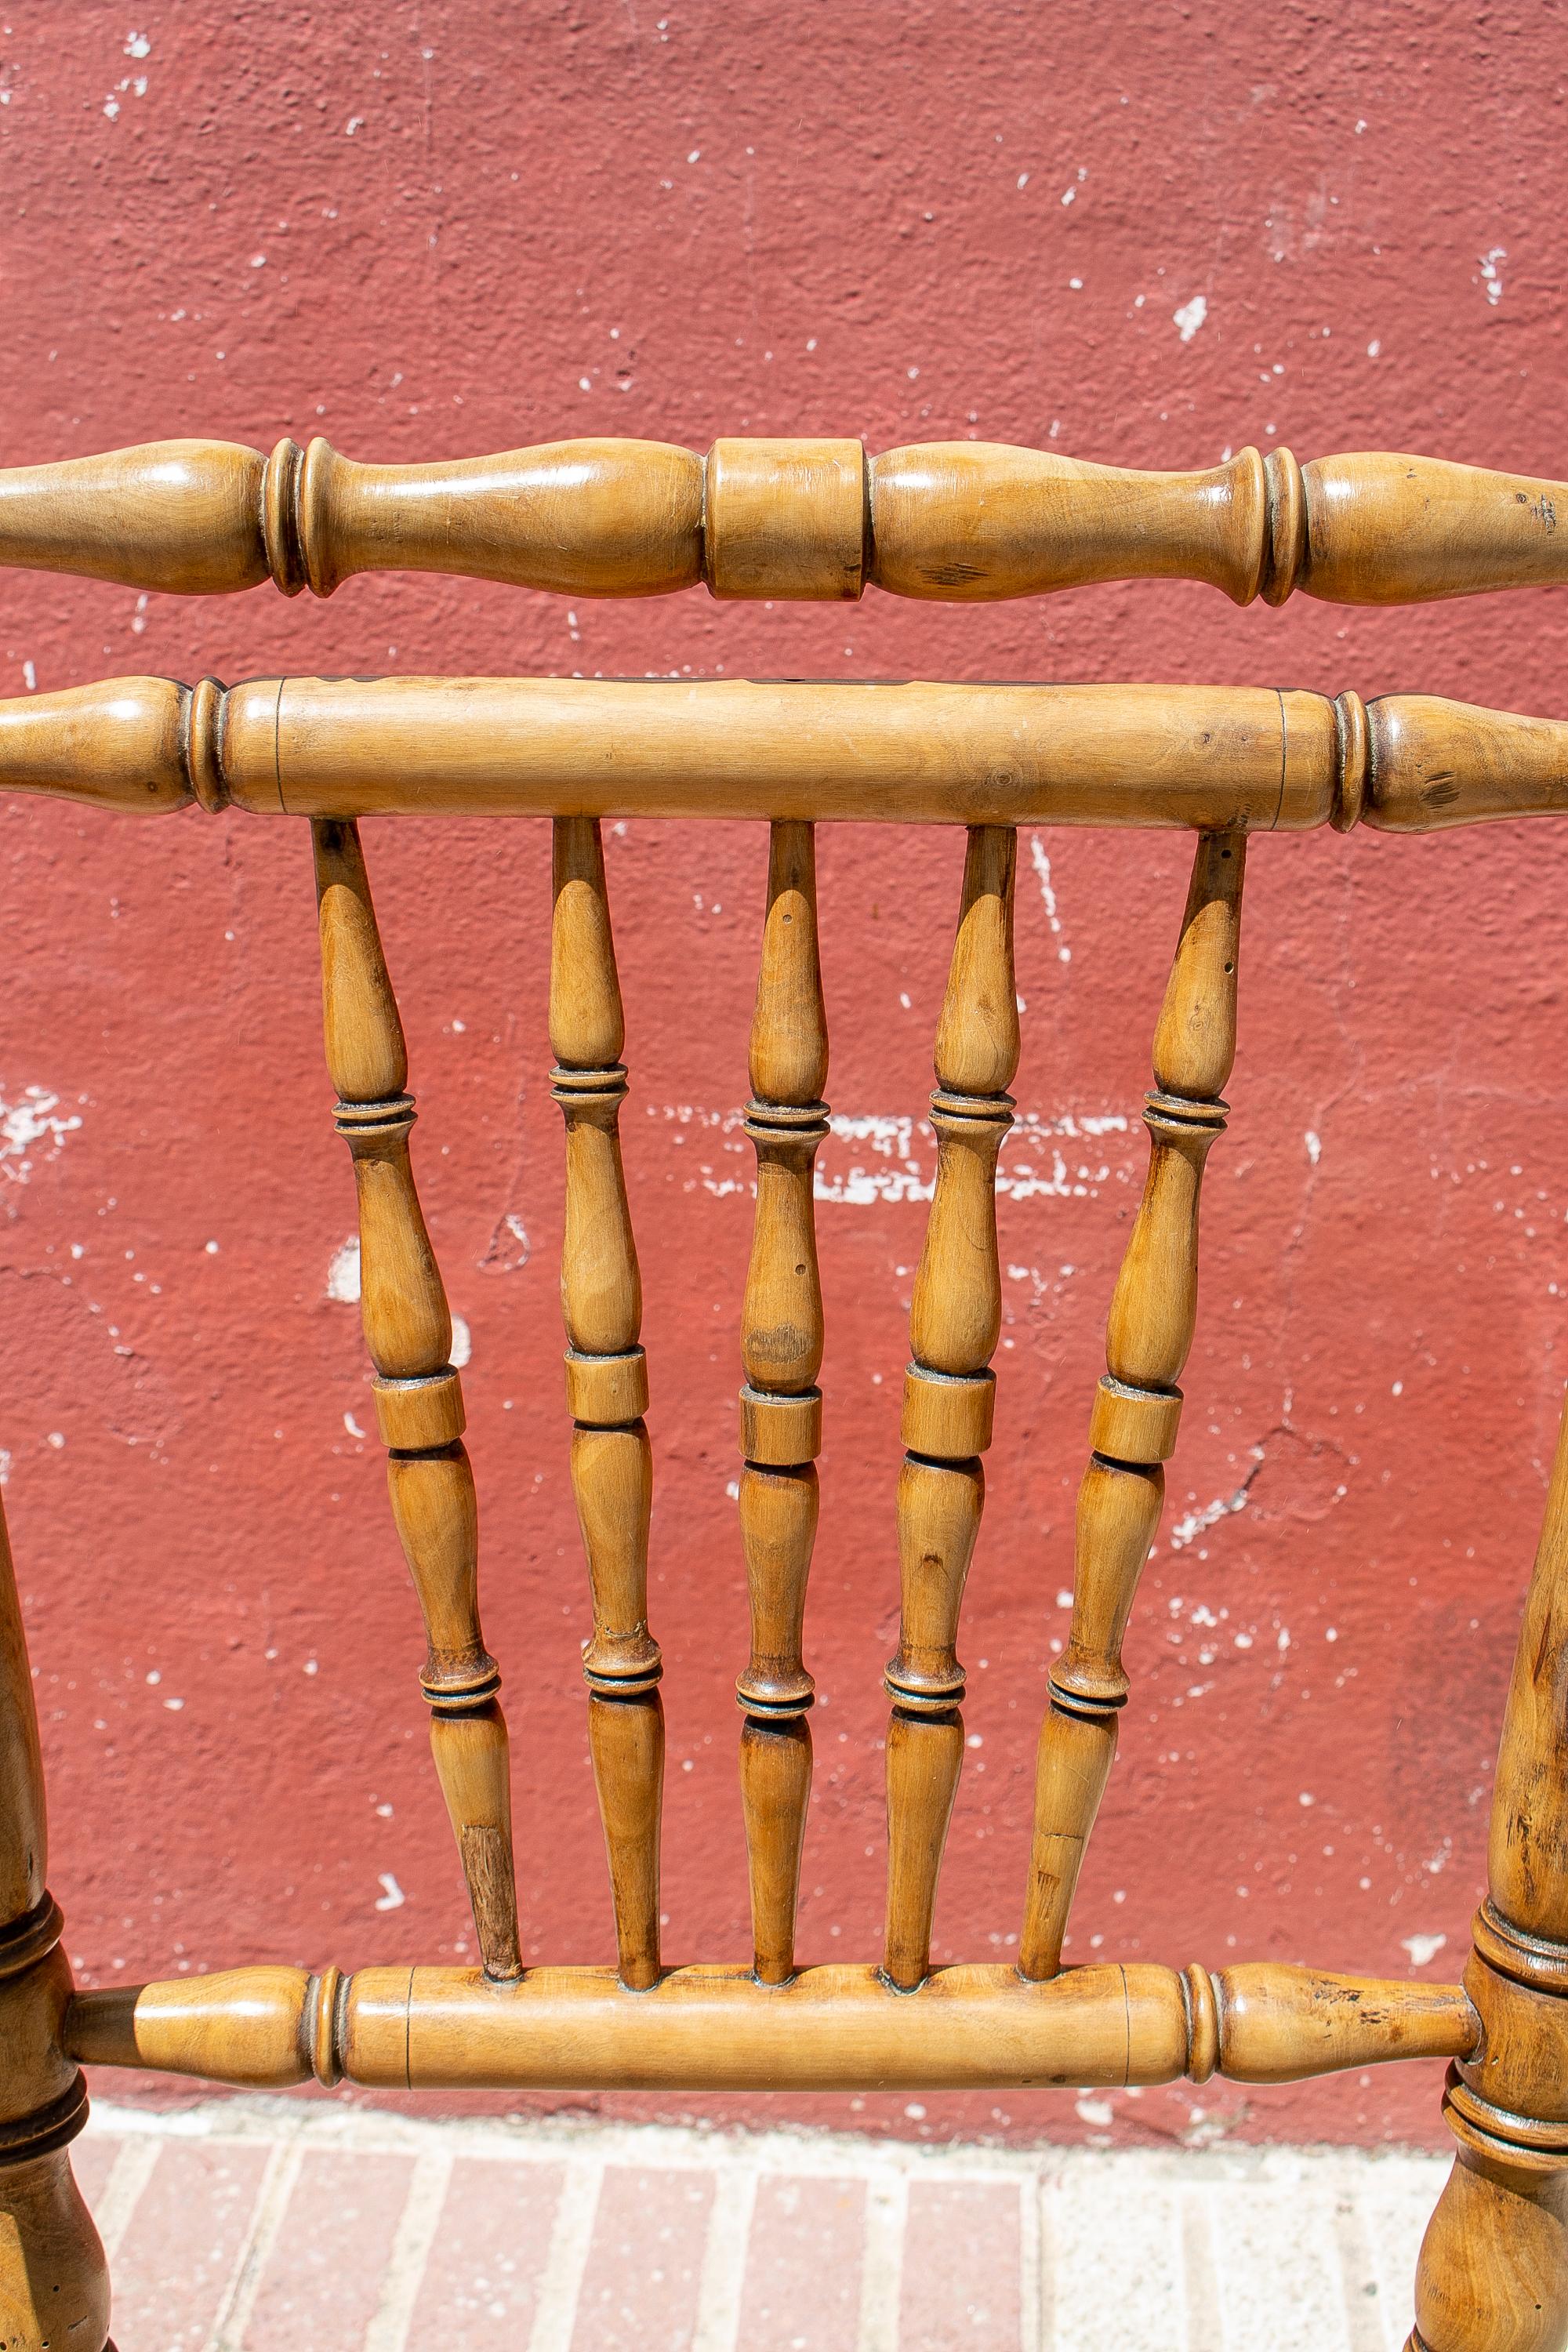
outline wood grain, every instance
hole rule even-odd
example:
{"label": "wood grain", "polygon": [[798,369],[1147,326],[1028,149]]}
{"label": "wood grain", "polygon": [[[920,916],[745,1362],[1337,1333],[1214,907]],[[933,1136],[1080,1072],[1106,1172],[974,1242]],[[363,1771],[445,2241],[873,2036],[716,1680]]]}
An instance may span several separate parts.
{"label": "wood grain", "polygon": [[1108,1318],[1107,1370],[1091,1417],[1091,1454],[1078,1496],[1072,1615],[1067,1645],[1050,1669],[1050,1695],[1037,1758],[1036,1817],[1018,1964],[1026,1977],[1045,1980],[1058,1969],[1078,1874],[1116,1752],[1119,1712],[1129,1695],[1121,1647],[1138,1583],[1158,1528],[1164,1494],[1163,1463],[1173,1448],[1181,1405],[1179,1379],[1192,1343],[1196,1310],[1199,1198],[1205,1161],[1226,1118],[1223,1094],[1235,1057],[1240,917],[1247,846],[1244,834],[1202,836],[1196,847],[1181,929],[1152,1045],[1155,1087],[1144,1105],[1152,1148],[1145,1189],[1122,1259]]}
{"label": "wood grain", "polygon": [[665,1740],[660,1652],[647,1625],[647,1549],[652,1495],[652,1454],[643,1413],[647,1402],[646,1360],[640,1342],[642,1292],[620,1148],[619,1114],[627,1082],[621,1060],[625,1027],[599,824],[582,817],[559,819],[553,827],[550,1036],[556,1060],[552,1090],[565,1123],[566,1191],[561,1278],[569,1408],[573,1415],[571,1474],[589,1577],[594,1631],[584,1654],[590,1751],[606,1848],[621,1979],[629,1989],[647,1990],[660,1975],[659,1866]]}
{"label": "wood grain", "polygon": [[1359,1979],[1262,1961],[1219,1970],[1099,1963],[1032,1985],[1004,1963],[935,1969],[913,1992],[898,1991],[877,1969],[840,1964],[804,1968],[784,1986],[761,1986],[744,1963],[671,1968],[648,1992],[632,1995],[609,1969],[534,1968],[517,1984],[497,1985],[476,1971],[440,1967],[369,1967],[348,1977],[266,1967],[76,1996],[67,2019],[66,2037],[76,2058],[276,2088],[317,2077],[389,2088],[657,2088],[773,2090],[1087,2086],[1207,2079],[1218,2063],[1246,2082],[1282,2081],[1405,2059],[1460,2056],[1476,2047],[1479,2021],[1462,1988]]}
{"label": "wood grain", "polygon": [[990,1441],[994,1377],[988,1368],[1000,1334],[1001,1303],[995,1216],[995,1169],[1014,1111],[1008,1086],[1018,1064],[1019,1034],[1014,960],[1015,833],[978,825],[968,830],[957,923],[932,1055],[937,1086],[931,1101],[939,1157],[924,1244],[912,1290],[902,1433],[906,1452],[898,1490],[900,1593],[900,1643],[883,1679],[892,1706],[886,1748],[888,1868],[883,1968],[893,1985],[912,1990],[928,1971],[938,1879],[963,1761],[964,1674],[956,1654],[959,1612],[984,1506],[981,1454]]}
{"label": "wood grain", "polygon": [[257,680],[237,687],[125,677],[0,703],[0,790],[43,793],[130,813],[160,814],[187,805],[343,819],[374,814],[645,815],[709,819],[1158,826],[1199,831],[1305,831],[1324,824],[1411,833],[1568,810],[1568,724],[1414,695],[1377,700],[1227,687],[1010,687],[451,678]]}
{"label": "wood grain", "polygon": [[1444,2110],[1458,2144],[1454,2167],[1426,2233],[1417,2271],[1415,2344],[1431,2352],[1490,2352],[1495,2345],[1555,2352],[1568,2340],[1568,1753],[1562,1694],[1568,1685],[1568,1417],[1564,1412],[1504,1714],[1489,1826],[1487,1896],[1477,1916],[1464,1984],[1483,2028],[1479,2042],[1450,2073]]}
{"label": "wood grain", "polygon": [[1299,464],[1289,449],[1247,447],[1206,471],[1138,471],[1011,445],[945,441],[868,455],[856,440],[721,438],[706,457],[672,445],[612,437],[574,439],[494,455],[398,466],[343,458],[319,436],[303,448],[286,437],[270,453],[220,441],[173,440],[0,472],[0,563],[97,577],[151,591],[202,594],[245,590],[270,577],[283,593],[330,595],[343,579],[366,571],[437,571],[580,597],[666,594],[705,580],[716,597],[852,600],[870,583],[900,596],[950,602],[998,601],[1111,580],[1183,578],[1212,583],[1237,603],[1281,602],[1294,590],[1341,604],[1412,603],[1568,579],[1568,548],[1557,524],[1568,507],[1568,484],[1394,453],[1354,453]]}
{"label": "wood grain", "polygon": [[751,1653],[735,1691],[744,1714],[740,1751],[756,1975],[765,1984],[783,1984],[794,1974],[795,1916],[814,1760],[808,1718],[816,1686],[802,1660],[803,1617],[820,1505],[815,1455],[821,1443],[821,1394],[816,1383],[825,1345],[824,1310],[816,1245],[813,1171],[817,1149],[827,1133],[828,1043],[818,940],[815,835],[807,824],[781,821],[771,825],[762,943],[749,1055],[752,1094],[744,1126],[757,1156],[756,1209],[742,1317],[742,1451],[739,1514],[751,1611]]}
{"label": "wood grain", "polygon": [[0,2342],[27,2349],[65,2340],[87,2352],[101,2352],[109,2326],[109,2285],[102,2248],[71,2173],[68,2147],[87,2119],[87,2090],[78,2063],[65,2043],[64,2019],[72,1991],[72,1972],[59,1943],[62,1915],[47,1888],[47,1826],[37,1717],[18,1591],[4,1511],[0,1508]]}
{"label": "wood grain", "polygon": [[464,1423],[460,1382],[449,1361],[453,1327],[415,1184],[408,1143],[416,1109],[406,1091],[407,1049],[378,929],[358,829],[353,824],[321,820],[312,825],[328,1074],[339,1096],[334,1120],[353,1156],[358,1202],[362,1322],[373,1362],[393,1516],[423,1612],[427,1649],[420,1685],[430,1709],[430,1748],[451,1822],[484,1966],[499,1979],[521,1970],[514,1881],[509,1740],[499,1700],[500,1672],[485,1646],[478,1606],[478,1507],[471,1465],[460,1435]]}

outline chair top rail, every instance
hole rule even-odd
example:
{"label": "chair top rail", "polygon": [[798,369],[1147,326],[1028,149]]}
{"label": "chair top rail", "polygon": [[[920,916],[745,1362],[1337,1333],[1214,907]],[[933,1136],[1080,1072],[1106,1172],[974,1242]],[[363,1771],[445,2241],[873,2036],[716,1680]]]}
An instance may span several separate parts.
{"label": "chair top rail", "polygon": [[1417,834],[1482,820],[1568,812],[1568,722],[1497,712],[1426,696],[1360,697],[1237,687],[1079,685],[971,686],[455,678],[268,678],[233,686],[132,677],[0,702],[0,786],[146,814],[190,805],[310,817],[525,814],[1168,827],[1208,832],[1373,828]]}
{"label": "chair top rail", "polygon": [[1183,578],[1212,583],[1238,604],[1281,603],[1296,589],[1335,604],[1401,604],[1568,581],[1568,485],[1406,454],[1354,453],[1299,463],[1289,450],[1246,448],[1207,471],[1133,471],[1010,445],[945,441],[869,455],[856,439],[719,439],[708,454],[637,439],[571,439],[487,457],[408,465],[360,464],[315,437],[303,448],[286,437],[270,453],[220,440],[178,439],[0,472],[0,564],[91,576],[150,592],[223,594],[272,581],[284,593],[325,595],[357,572],[425,571],[494,580],[577,598],[651,596],[705,583],[718,598],[853,602],[871,585],[901,596],[957,603],[997,601],[1126,578]]}

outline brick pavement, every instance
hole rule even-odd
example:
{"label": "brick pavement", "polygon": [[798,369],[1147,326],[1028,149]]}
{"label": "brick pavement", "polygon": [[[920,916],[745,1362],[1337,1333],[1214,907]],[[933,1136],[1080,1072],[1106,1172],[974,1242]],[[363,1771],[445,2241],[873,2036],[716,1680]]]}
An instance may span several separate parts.
{"label": "brick pavement", "polygon": [[755,2135],[578,2124],[424,2121],[350,2108],[254,2099],[158,2113],[100,2105],[77,2151],[79,2173],[111,2254],[119,2352],[394,2352],[437,2340],[449,2352],[1399,2352],[1408,2326],[1415,2250],[1447,2165],[1436,2158],[1338,2151],[1112,2152],[921,2146],[784,2131]]}

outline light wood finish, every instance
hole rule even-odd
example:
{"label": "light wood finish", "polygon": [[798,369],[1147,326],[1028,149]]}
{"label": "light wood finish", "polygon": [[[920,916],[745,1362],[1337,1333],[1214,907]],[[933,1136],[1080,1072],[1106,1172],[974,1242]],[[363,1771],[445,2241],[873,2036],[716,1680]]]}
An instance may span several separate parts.
{"label": "light wood finish", "polygon": [[1326,824],[1419,834],[1481,821],[1568,813],[1568,722],[1480,709],[1434,697],[1394,696],[1363,707],[1358,698],[1228,687],[970,686],[440,678],[257,680],[236,687],[126,677],[0,703],[0,790],[37,793],[132,813],[155,814],[189,805],[308,816],[554,814],[1167,827],[1198,831],[1305,831]]}
{"label": "light wood finish", "polygon": [[453,1827],[485,1970],[500,1979],[521,1972],[513,1864],[508,1734],[499,1702],[500,1672],[485,1646],[478,1607],[478,1517],[458,1376],[449,1363],[452,1322],[416,1190],[408,1145],[414,1119],[404,1034],[383,950],[356,825],[321,819],[312,824],[328,1073],[339,1097],[334,1120],[353,1156],[359,1211],[362,1321],[373,1364],[394,1519],[423,1612],[428,1650],[420,1683],[429,1707],[432,1754]]}
{"label": "light wood finish", "polygon": [[1081,1861],[1115,1756],[1118,1716],[1129,1692],[1121,1647],[1139,1580],[1158,1528],[1164,1492],[1163,1463],[1173,1448],[1182,1400],[1177,1383],[1192,1343],[1196,1309],[1199,1198],[1205,1161],[1227,1114],[1222,1093],[1234,1064],[1245,835],[1205,835],[1197,844],[1183,922],[1152,1046],[1155,1087],[1145,1103],[1152,1146],[1145,1189],[1119,1273],[1108,1321],[1107,1371],[1091,1416],[1091,1454],[1078,1496],[1072,1619],[1066,1648],[1049,1669],[1050,1698],[1037,1754],[1035,1827],[1018,1965],[1027,1978],[1045,1980],[1057,1973]]}
{"label": "light wood finish", "polygon": [[994,1204],[997,1155],[1013,1119],[1010,1085],[1020,1052],[1013,948],[1016,836],[1006,828],[973,826],[968,831],[958,920],[933,1055],[937,1087],[931,1099],[939,1158],[924,1244],[913,1287],[902,1433],[907,1451],[897,1496],[901,1580],[900,1646],[884,1676],[892,1708],[886,1750],[889,1858],[883,1968],[892,1984],[908,1990],[928,1973],[938,1875],[963,1763],[964,1675],[955,1650],[962,1598],[980,1524],[985,1486],[979,1455],[990,1441],[994,1377],[988,1367],[1000,1334],[1001,1297]]}
{"label": "light wood finish", "polygon": [[621,1157],[619,1114],[627,1082],[621,1058],[625,1032],[599,824],[590,818],[563,818],[553,826],[550,1037],[556,1062],[552,1088],[565,1121],[566,1176],[561,1295],[567,1343],[567,1395],[574,1419],[571,1472],[590,1580],[594,1631],[583,1660],[588,1690],[589,1741],[609,1865],[621,1980],[634,1990],[651,1987],[659,1978],[659,1852],[665,1742],[660,1653],[647,1622],[647,1552],[652,1486],[646,1361],[640,1343],[641,1285]]}
{"label": "light wood finish", "polygon": [[[86,2109],[79,2062],[131,2063],[258,2088],[349,2079],[376,2088],[800,2090],[1285,2081],[1415,2055],[1451,2061],[1446,2107],[1459,2155],[1423,2247],[1413,2352],[1563,2352],[1568,2326],[1568,1437],[1559,1455],[1502,1733],[1486,1899],[1462,1986],[1396,1985],[1273,1965],[1060,1969],[1073,1887],[1114,1758],[1129,1612],[1159,1520],[1195,1315],[1199,1190],[1234,1055],[1239,906],[1247,834],[1324,826],[1418,834],[1492,818],[1568,814],[1568,724],[1410,695],[1373,702],[1262,688],[276,678],[237,686],[128,677],[0,704],[0,785],[115,810],[290,814],[311,819],[320,885],[326,1047],[360,1194],[363,1314],[395,1517],[425,1614],[433,1746],[469,1891],[485,1969],[251,1969],[77,1997],[47,1891],[37,1729],[10,1557],[0,1558],[0,2345],[101,2352],[108,2315],[103,2262],[65,2153]],[[1420,458],[1243,452],[1205,473],[1139,474],[973,442],[867,454],[857,441],[719,441],[706,458],[666,445],[587,440],[426,467],[359,466],[319,440],[271,452],[188,441],[0,474],[0,561],[195,594],[261,583],[324,595],[358,570],[449,570],[574,595],[657,594],[705,582],[718,597],[847,601],[867,588],[966,603],[1132,577],[1205,580],[1231,597],[1388,603],[1568,581],[1561,486]],[[548,814],[556,823],[550,1029],[567,1139],[563,1286],[572,1470],[593,1595],[588,1731],[616,1906],[617,1969],[520,1969],[506,1732],[477,1609],[477,1516],[448,1311],[412,1179],[405,1044],[372,907],[354,821],[392,814]],[[1016,825],[1022,823],[1182,827],[1199,835],[1184,928],[1154,1043],[1149,1175],[1113,1298],[1078,1514],[1073,1618],[1038,1745],[1034,1840],[1018,1967],[931,1969],[933,1903],[963,1754],[959,1610],[982,1517],[1000,1307],[994,1188],[1019,1048],[1011,941]],[[661,1657],[646,1624],[652,1469],[638,1271],[620,1152],[624,1032],[598,820],[616,814],[768,822],[769,874],[746,1123],[759,1164],[755,1230],[742,1318],[739,1523],[752,1602],[740,1755],[753,1926],[752,1962],[664,1970],[660,1958]],[[963,902],[935,1052],[938,1174],[911,1313],[899,1496],[900,1640],[889,1671],[887,1913],[881,1966],[800,1967],[795,1923],[812,1769],[802,1621],[818,1517],[823,1319],[811,1198],[828,1055],[816,928],[814,824],[837,818],[967,826]]]}
{"label": "light wood finish", "polygon": [[752,1094],[744,1127],[757,1155],[756,1210],[742,1320],[742,1449],[739,1513],[751,1610],[751,1655],[735,1688],[743,1713],[739,1768],[747,1841],[755,1973],[762,1983],[782,1985],[795,1973],[795,1911],[814,1759],[808,1717],[816,1686],[802,1660],[803,1618],[820,1506],[815,1455],[820,1444],[824,1316],[816,1244],[812,1169],[826,1132],[828,1045],[819,958],[814,832],[808,824],[783,822],[771,826],[761,958],[748,1060]]}
{"label": "light wood finish", "polygon": [[[942,823],[1111,822],[1300,829],[1328,821],[1338,788],[1338,735],[1332,706],[1321,697],[1251,688],[1040,687],[504,679],[289,680],[234,687],[224,702],[220,762],[233,803],[260,812],[365,814],[377,811],[738,816],[807,821],[819,816]],[[0,782],[10,768],[0,705]]]}
{"label": "light wood finish", "polygon": [[253,2087],[282,2087],[317,2077],[388,2088],[653,2088],[793,2090],[1122,2085],[1206,2079],[1216,2070],[1246,2083],[1275,2083],[1415,2057],[1461,2057],[1476,2047],[1479,2021],[1462,1988],[1356,1979],[1265,1961],[1218,1970],[1100,1963],[1030,1985],[1005,1964],[936,1969],[912,1994],[897,1991],[876,1969],[838,1964],[801,1969],[785,1986],[762,1987],[743,1964],[671,1969],[647,1994],[632,1998],[610,1969],[543,1968],[506,1987],[453,1968],[367,1968],[351,1977],[266,1967],[76,1996],[66,2021],[67,2042],[81,2062],[149,2068]]}
{"label": "light wood finish", "polygon": [[1563,1695],[1568,1677],[1568,1415],[1564,1412],[1505,1710],[1490,1820],[1488,1895],[1474,1923],[1474,1949],[1463,1980],[1484,2029],[1479,2045],[1451,2070],[1444,2110],[1458,2145],[1454,2168],[1426,2231],[1418,2268],[1415,2347],[1426,2352],[1558,2352],[1568,2340],[1568,1750],[1564,1745]]}
{"label": "light wood finish", "polygon": [[0,1509],[0,2345],[26,2348],[67,2342],[85,2352],[101,2352],[109,2326],[109,2284],[101,2245],[72,2177],[68,2149],[87,2118],[85,2078],[65,2042],[62,2024],[72,1992],[71,1969],[59,1946],[62,1915],[47,1888],[47,1835],[43,1778],[32,1679],[5,1514]]}
{"label": "light wood finish", "polygon": [[853,601],[863,592],[869,520],[865,454],[858,441],[725,439],[715,442],[705,467],[705,576],[716,598]]}
{"label": "light wood finish", "polygon": [[653,595],[706,582],[716,596],[854,599],[869,582],[905,597],[964,602],[1016,598],[1108,580],[1179,577],[1211,583],[1237,603],[1282,602],[1293,590],[1342,604],[1410,603],[1568,579],[1568,553],[1557,528],[1568,485],[1393,453],[1354,453],[1299,465],[1289,450],[1246,448],[1207,471],[1140,472],[1011,445],[950,441],[893,449],[868,459],[858,441],[721,439],[708,455],[634,439],[584,438],[479,457],[394,467],[350,461],[318,436],[304,448],[285,438],[270,452],[215,441],[167,441],[0,472],[0,563],[83,574],[149,590],[197,594],[245,590],[269,577],[286,593],[330,594],[343,578],[366,570],[433,571],[501,581],[577,597]]}

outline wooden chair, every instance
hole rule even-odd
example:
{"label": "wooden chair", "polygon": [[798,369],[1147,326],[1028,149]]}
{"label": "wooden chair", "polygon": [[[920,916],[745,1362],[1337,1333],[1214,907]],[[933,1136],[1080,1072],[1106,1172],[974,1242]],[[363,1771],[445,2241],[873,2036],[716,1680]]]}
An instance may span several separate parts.
{"label": "wooden chair", "polygon": [[[482,1967],[252,1968],[122,1990],[75,1992],[47,1878],[43,1784],[20,1612],[7,1555],[0,1604],[0,2340],[100,2352],[109,2326],[106,2268],[65,2152],[87,2113],[82,2064],[145,2068],[241,2086],[834,2088],[1272,2083],[1415,2056],[1450,2061],[1445,2107],[1459,2152],[1423,2246],[1414,2347],[1428,2352],[1547,2352],[1568,2342],[1568,1442],[1560,1446],[1501,1735],[1485,1899],[1462,1987],[1367,1980],[1276,1964],[1061,1967],[1064,1928],[1129,1695],[1121,1643],[1159,1517],[1194,1318],[1201,1178],[1226,1118],[1248,835],[1362,824],[1394,834],[1568,809],[1568,726],[1426,698],[1197,688],[268,679],[232,688],[136,677],[0,705],[0,786],[140,812],[229,806],[309,820],[315,845],[328,1067],[359,1193],[364,1321],[395,1521],[425,1613],[432,1747],[469,1895]],[[716,596],[996,598],[1138,574],[1206,579],[1233,597],[1386,602],[1568,579],[1567,488],[1405,457],[1239,456],[1210,473],[1136,476],[1017,449],[957,443],[867,457],[856,442],[720,442],[709,457],[639,442],[582,442],[425,468],[358,466],[317,440],[304,452],[179,442],[0,475],[0,561],[195,594],[274,583],[323,595],[357,570],[436,568],[583,595],[650,594],[705,583]],[[617,1968],[522,1967],[514,1886],[506,1725],[477,1609],[475,1505],[448,1311],[411,1174],[406,1056],[356,826],[365,814],[542,812],[555,819],[550,1038],[567,1150],[563,1297],[571,1459],[593,1607],[584,1677],[619,1955]],[[1153,1043],[1148,1179],[1114,1295],[1079,1507],[1071,1638],[1051,1667],[1017,1965],[930,1966],[932,1900],[963,1752],[958,1613],[983,1506],[1000,1311],[994,1184],[1019,1045],[1012,950],[1017,824],[1174,825],[1195,835],[1191,884]],[[752,1960],[668,1967],[659,1945],[660,1650],[646,1619],[651,1467],[638,1268],[616,1124],[628,1081],[599,819],[616,814],[766,820],[771,832],[746,1121],[758,1169],[754,1239],[742,1312],[740,1517],[753,1624],[736,1693],[753,1935]],[[802,1620],[816,1522],[824,1319],[813,1229],[813,1160],[826,1129],[827,1041],[818,967],[814,824],[848,817],[968,827],[955,940],[934,1049],[938,1174],[912,1305],[899,1495],[903,1614],[888,1690],[886,1937],[859,1965],[801,1965],[794,1921],[813,1762]]]}

